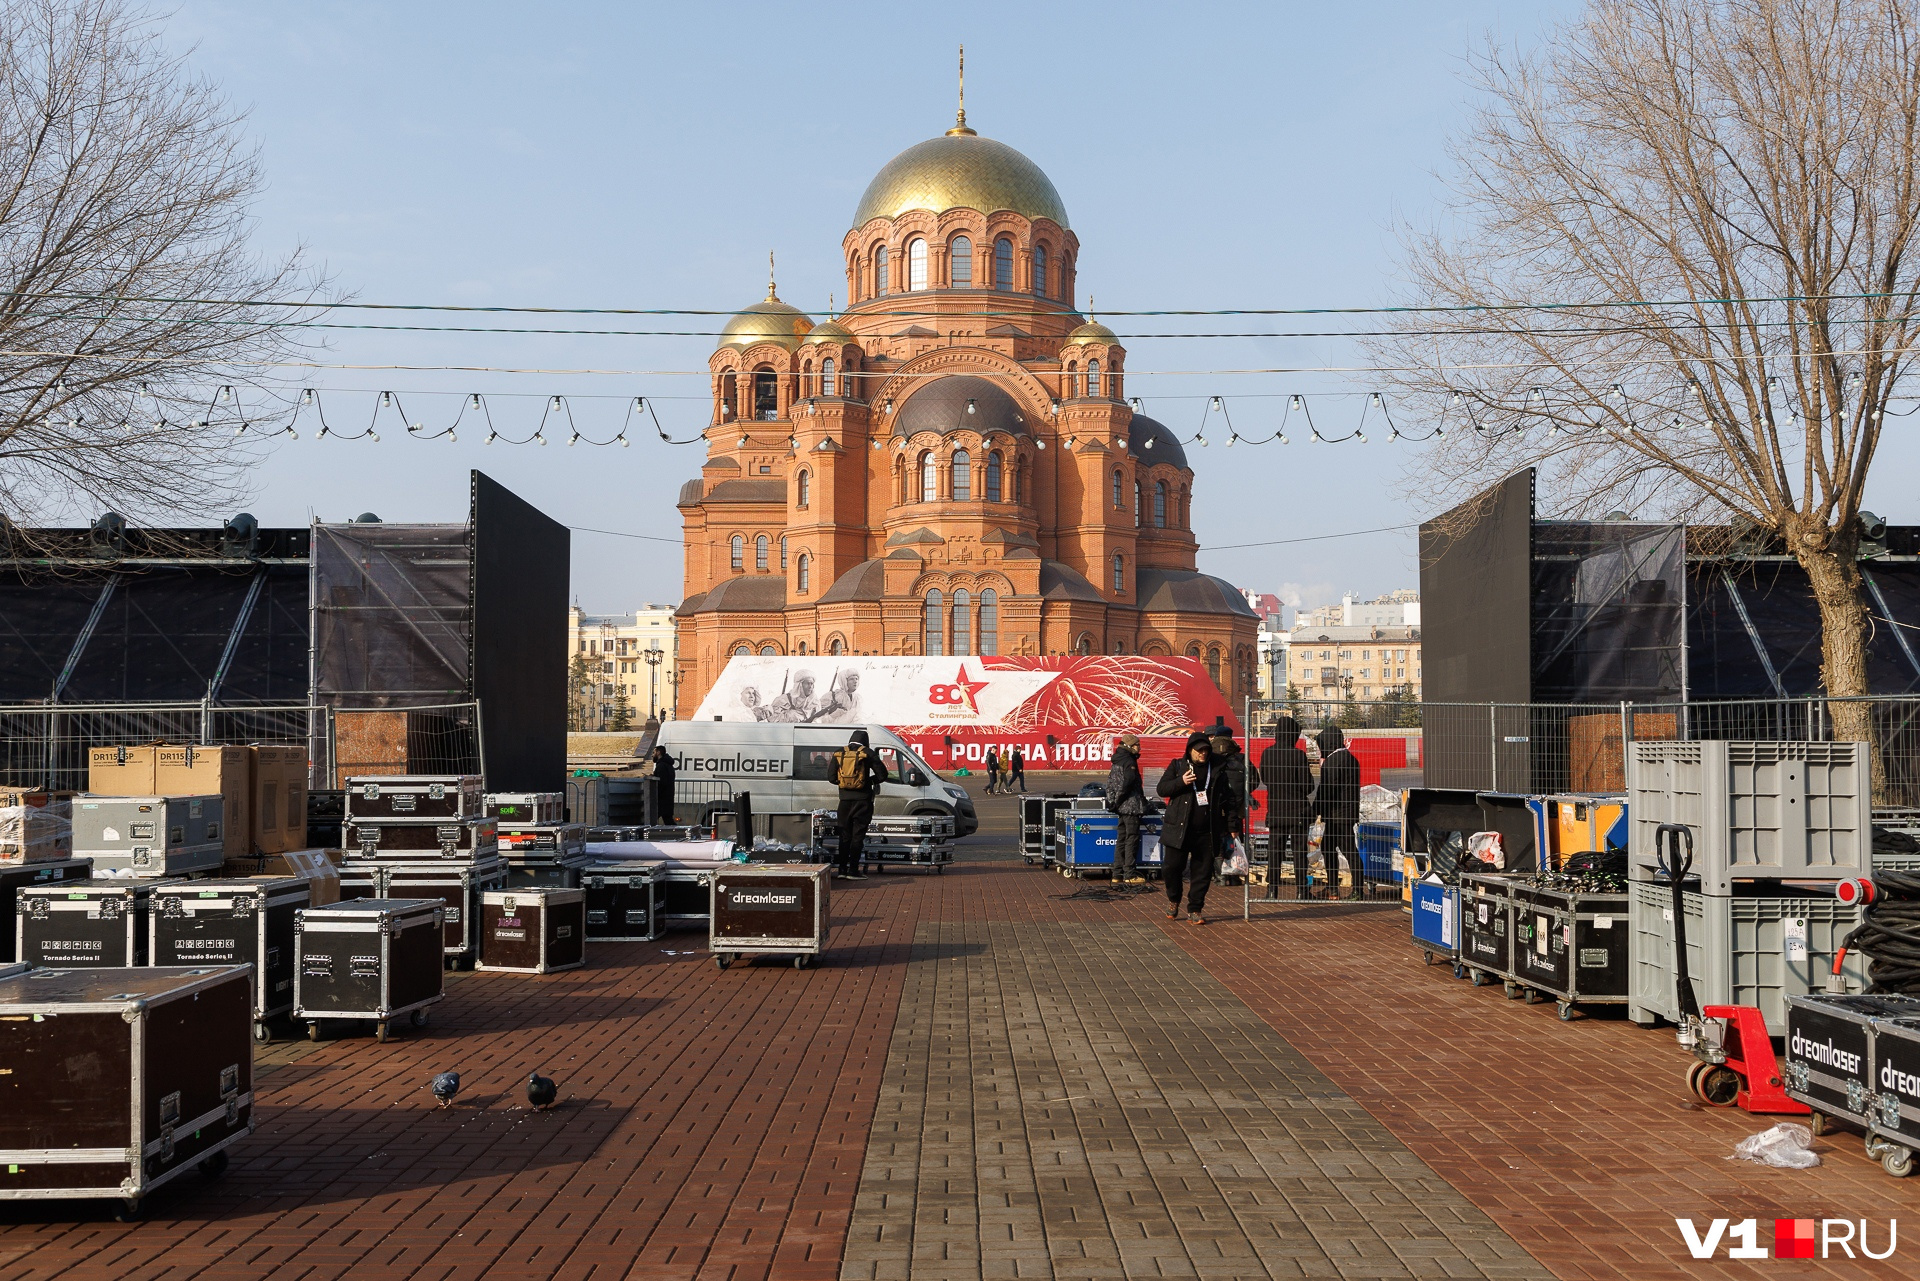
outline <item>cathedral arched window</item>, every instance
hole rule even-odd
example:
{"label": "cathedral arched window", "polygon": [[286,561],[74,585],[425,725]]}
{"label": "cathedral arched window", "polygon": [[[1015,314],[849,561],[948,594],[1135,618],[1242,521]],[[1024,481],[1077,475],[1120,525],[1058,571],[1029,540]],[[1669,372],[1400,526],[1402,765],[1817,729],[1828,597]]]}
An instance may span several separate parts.
{"label": "cathedral arched window", "polygon": [[736,572],[744,569],[744,537],[737,534],[731,537],[731,568]]}
{"label": "cathedral arched window", "polygon": [[1042,297],[1048,296],[1048,256],[1044,247],[1036,245],[1032,253],[1033,279],[1033,294]]}
{"label": "cathedral arched window", "polygon": [[810,581],[811,567],[810,556],[804,552],[799,555],[797,563],[797,591],[803,594],[810,591]]}
{"label": "cathedral arched window", "polygon": [[763,644],[760,650],[760,656],[778,656],[778,651],[777,647],[771,644]]}
{"label": "cathedral arched window", "polygon": [[798,508],[808,508],[810,501],[810,474],[807,470],[803,469],[798,473],[796,485],[796,504]]}
{"label": "cathedral arched window", "polygon": [[969,237],[963,235],[954,237],[949,246],[949,276],[951,288],[970,287],[972,283],[972,247]]}
{"label": "cathedral arched window", "polygon": [[980,643],[979,650],[982,655],[997,655],[999,622],[998,617],[997,592],[989,587],[981,592],[979,612]]}
{"label": "cathedral arched window", "polygon": [[1166,482],[1156,482],[1154,489],[1154,506],[1153,510],[1155,527],[1164,529],[1167,525],[1167,508],[1168,492]]}
{"label": "cathedral arched window", "polygon": [[1134,488],[1134,501],[1133,505],[1136,528],[1143,524],[1143,498],[1142,485],[1136,481]]}
{"label": "cathedral arched window", "polygon": [[1082,656],[1090,656],[1093,652],[1093,640],[1090,633],[1083,633],[1076,642],[1074,652]]}
{"label": "cathedral arched window", "polygon": [[1115,553],[1112,559],[1113,591],[1117,594],[1123,594],[1125,589],[1124,570],[1124,559],[1122,553]]}
{"label": "cathedral arched window", "polygon": [[1123,505],[1124,487],[1123,474],[1120,469],[1115,469],[1112,474],[1112,502],[1115,509],[1121,509]]}
{"label": "cathedral arched window", "polygon": [[889,274],[888,249],[884,244],[875,248],[873,258],[875,292],[876,296],[888,293],[890,289]]}
{"label": "cathedral arched window", "polygon": [[788,537],[783,535],[780,540],[779,544],[780,562],[780,567],[783,572],[788,568]]}
{"label": "cathedral arched window", "polygon": [[736,375],[730,370],[723,375],[721,382],[721,399],[723,417],[731,417],[738,413]]}
{"label": "cathedral arched window", "polygon": [[972,653],[971,637],[972,611],[970,594],[965,588],[955,589],[953,594],[952,617],[953,651],[954,655],[967,655]]}
{"label": "cathedral arched window", "polygon": [[894,461],[895,495],[895,503],[904,504],[908,501],[905,461],[902,457],[896,456]]}
{"label": "cathedral arched window", "polygon": [[1207,663],[1210,679],[1219,687],[1221,679],[1221,651],[1217,646],[1209,649],[1207,656]]}
{"label": "cathedral arched window", "polygon": [[844,645],[842,639],[837,635],[830,639],[828,651],[830,655],[841,655],[844,651]]}
{"label": "cathedral arched window", "polygon": [[993,287],[1002,291],[1010,291],[1014,289],[1014,242],[1010,236],[1002,236],[995,241],[994,278]]}
{"label": "cathedral arched window", "polygon": [[932,451],[922,453],[919,460],[920,482],[920,501],[924,503],[937,502],[937,468],[935,458]]}
{"label": "cathedral arched window", "polygon": [[920,291],[927,288],[927,246],[924,239],[916,238],[908,244],[907,285],[908,291]]}
{"label": "cathedral arched window", "polygon": [[971,474],[970,455],[965,449],[955,452],[952,461],[952,478],[951,487],[953,500],[961,502],[969,501],[971,496]]}
{"label": "cathedral arched window", "polygon": [[1059,282],[1058,299],[1071,305],[1074,295],[1072,276],[1072,260],[1063,253],[1059,268]]}
{"label": "cathedral arched window", "polygon": [[1003,465],[1001,453],[994,451],[988,455],[986,479],[986,501],[996,503],[1002,501]]}
{"label": "cathedral arched window", "polygon": [[849,273],[852,286],[850,297],[857,299],[864,297],[862,290],[865,283],[865,275],[861,261],[856,255],[851,264]]}
{"label": "cathedral arched window", "polygon": [[822,395],[830,396],[837,395],[836,362],[830,357],[823,360],[821,366],[820,386]]}
{"label": "cathedral arched window", "polygon": [[943,652],[944,613],[942,592],[938,589],[930,589],[925,597],[923,651],[926,656],[941,656]]}
{"label": "cathedral arched window", "polygon": [[1018,462],[1015,472],[1013,496],[1013,501],[1017,504],[1023,502],[1028,489],[1027,477],[1028,473],[1028,462],[1023,459]]}
{"label": "cathedral arched window", "polygon": [[1100,366],[1098,360],[1090,360],[1087,367],[1086,384],[1087,396],[1096,397],[1102,395],[1101,384]]}
{"label": "cathedral arched window", "polygon": [[769,560],[770,540],[765,534],[757,536],[755,544],[755,570],[764,571],[769,568]]}
{"label": "cathedral arched window", "polygon": [[1183,529],[1190,528],[1190,495],[1186,487],[1182,486],[1179,495],[1179,515],[1178,526]]}
{"label": "cathedral arched window", "polygon": [[751,656],[752,652],[750,645],[743,643],[739,643],[733,651],[733,656]]}
{"label": "cathedral arched window", "polygon": [[754,418],[759,421],[775,421],[778,416],[778,378],[770,366],[759,366],[753,373],[753,400]]}

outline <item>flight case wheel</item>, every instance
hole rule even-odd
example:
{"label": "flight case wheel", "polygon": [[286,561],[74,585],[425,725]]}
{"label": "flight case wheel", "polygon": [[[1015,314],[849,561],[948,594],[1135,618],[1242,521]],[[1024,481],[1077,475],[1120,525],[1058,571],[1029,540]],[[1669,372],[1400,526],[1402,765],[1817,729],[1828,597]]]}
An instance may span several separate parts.
{"label": "flight case wheel", "polygon": [[1826,1114],[1815,1110],[1809,1118],[1809,1126],[1811,1133],[1815,1136],[1823,1136],[1831,1131],[1831,1124]]}
{"label": "flight case wheel", "polygon": [[209,1180],[216,1179],[223,1175],[229,1164],[229,1155],[224,1149],[215,1153],[198,1164],[198,1171]]}
{"label": "flight case wheel", "polygon": [[1423,952],[1425,966],[1426,965],[1430,967],[1434,964],[1434,955],[1429,949]]}
{"label": "flight case wheel", "polygon": [[1486,985],[1490,980],[1489,976],[1483,971],[1477,969],[1469,970],[1470,977],[1469,981],[1472,986],[1477,987]]}
{"label": "flight case wheel", "polygon": [[143,1208],[141,1198],[135,1197],[121,1198],[116,1204],[112,1215],[116,1221],[124,1223],[138,1222],[142,1217]]}
{"label": "flight case wheel", "polygon": [[270,1044],[272,1040],[272,1031],[264,1021],[258,1021],[253,1024],[253,1039],[259,1044],[263,1045]]}
{"label": "flight case wheel", "polygon": [[1524,990],[1515,982],[1508,980],[1503,983],[1503,992],[1506,999],[1511,1000],[1518,999]]}
{"label": "flight case wheel", "polygon": [[427,1026],[429,1019],[429,1014],[427,1008],[423,1007],[410,1012],[410,1019],[411,1025],[416,1028],[423,1028]]}
{"label": "flight case wheel", "polygon": [[1575,1007],[1572,1002],[1562,1001],[1556,1003],[1556,1011],[1560,1021],[1569,1022],[1573,1020],[1575,1013]]}
{"label": "flight case wheel", "polygon": [[1529,988],[1524,988],[1524,1000],[1527,1005],[1533,1005],[1541,1003],[1545,999],[1544,995],[1535,989]]}
{"label": "flight case wheel", "polygon": [[1465,977],[1465,966],[1457,960],[1453,963],[1452,970],[1452,975],[1457,980]]}
{"label": "flight case wheel", "polygon": [[315,1019],[308,1022],[307,1029],[307,1034],[309,1041],[317,1043],[323,1039],[321,1020]]}
{"label": "flight case wheel", "polygon": [[1880,1159],[1884,1171],[1891,1176],[1903,1178],[1910,1175],[1914,1168],[1914,1151],[1898,1144],[1887,1143],[1883,1148]]}
{"label": "flight case wheel", "polygon": [[727,969],[731,960],[726,953],[715,953],[715,962],[718,969],[723,970]]}
{"label": "flight case wheel", "polygon": [[382,1020],[375,1023],[375,1038],[378,1043],[386,1043],[389,1038],[389,1025],[387,1021]]}

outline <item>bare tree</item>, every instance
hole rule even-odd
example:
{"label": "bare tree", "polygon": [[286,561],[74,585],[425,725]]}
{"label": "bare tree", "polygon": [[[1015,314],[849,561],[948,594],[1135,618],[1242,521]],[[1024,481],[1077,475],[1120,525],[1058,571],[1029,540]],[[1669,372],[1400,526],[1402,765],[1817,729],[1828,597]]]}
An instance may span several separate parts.
{"label": "bare tree", "polygon": [[[1868,693],[1859,509],[1889,401],[1907,386],[1915,329],[1916,231],[1920,229],[1920,53],[1914,0],[1601,0],[1524,55],[1493,48],[1475,63],[1485,105],[1454,147],[1450,226],[1407,238],[1415,302],[1444,310],[1408,317],[1401,334],[1380,346],[1447,435],[1421,460],[1422,482],[1454,498],[1530,464],[1569,515],[1617,508],[1692,519],[1748,520],[1781,538],[1809,577],[1823,623],[1823,681],[1831,696]],[[1868,739],[1865,705],[1836,708],[1840,737]]]}
{"label": "bare tree", "polygon": [[289,309],[257,300],[311,300],[317,287],[295,256],[263,265],[248,251],[249,206],[264,181],[256,154],[243,142],[236,115],[213,88],[160,48],[149,17],[119,0],[0,0],[0,517],[17,525],[111,507],[125,514],[196,513],[237,495],[253,451],[235,431],[243,420],[270,429],[274,404],[248,392],[260,368],[287,350]]}

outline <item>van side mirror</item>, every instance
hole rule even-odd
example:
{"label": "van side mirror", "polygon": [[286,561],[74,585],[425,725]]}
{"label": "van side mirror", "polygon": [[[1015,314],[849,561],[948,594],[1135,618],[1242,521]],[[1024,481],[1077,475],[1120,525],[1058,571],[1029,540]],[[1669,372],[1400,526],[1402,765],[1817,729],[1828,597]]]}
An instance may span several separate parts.
{"label": "van side mirror", "polygon": [[925,787],[929,781],[919,770],[910,768],[907,772],[907,782],[909,786],[918,787]]}

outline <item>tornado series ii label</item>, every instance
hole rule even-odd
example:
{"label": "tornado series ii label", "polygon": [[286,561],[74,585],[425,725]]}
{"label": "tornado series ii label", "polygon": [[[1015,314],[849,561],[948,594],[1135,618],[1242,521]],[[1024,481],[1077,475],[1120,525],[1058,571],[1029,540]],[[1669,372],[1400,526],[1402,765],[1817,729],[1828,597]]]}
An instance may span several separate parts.
{"label": "tornado series ii label", "polygon": [[743,887],[725,886],[724,890],[728,907],[734,910],[753,911],[794,911],[801,907],[802,893],[799,888],[789,889],[762,887]]}

